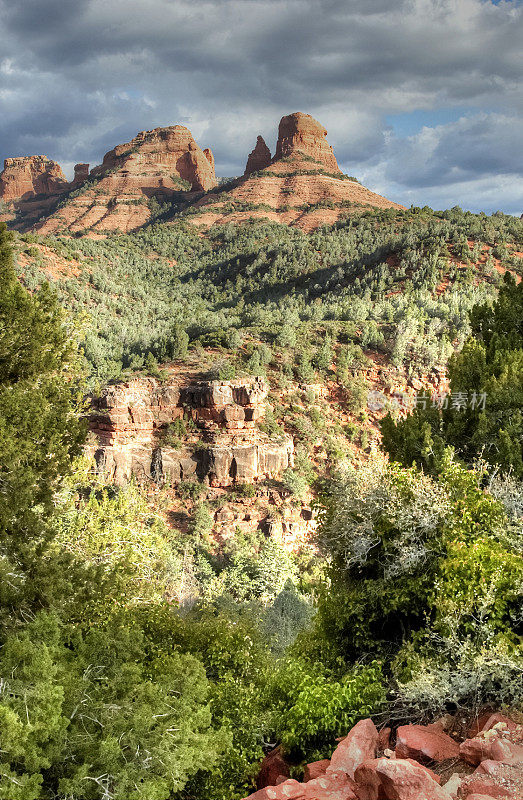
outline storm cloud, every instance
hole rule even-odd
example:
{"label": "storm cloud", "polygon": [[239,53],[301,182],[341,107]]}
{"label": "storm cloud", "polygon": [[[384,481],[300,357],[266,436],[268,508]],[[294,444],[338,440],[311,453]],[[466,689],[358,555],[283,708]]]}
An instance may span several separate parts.
{"label": "storm cloud", "polygon": [[520,132],[523,108],[523,6],[520,0],[493,2],[489,0],[207,0],[0,0],[0,157],[41,153],[57,159],[68,171],[76,161],[100,162],[104,152],[142,130],[175,123],[187,124],[201,145],[213,147],[219,175],[241,174],[248,153],[260,132],[273,150],[279,116],[298,110],[312,114],[324,124],[343,170],[397,201],[441,208],[457,205],[475,210],[523,212],[523,138]]}

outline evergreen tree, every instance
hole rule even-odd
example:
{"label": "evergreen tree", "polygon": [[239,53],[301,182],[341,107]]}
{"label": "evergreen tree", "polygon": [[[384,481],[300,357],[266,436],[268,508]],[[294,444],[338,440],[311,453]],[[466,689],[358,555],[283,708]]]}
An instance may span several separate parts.
{"label": "evergreen tree", "polygon": [[476,306],[471,313],[472,336],[465,344],[461,352],[450,358],[449,365],[450,394],[440,409],[432,404],[429,398],[419,403],[414,412],[405,419],[395,422],[389,414],[382,421],[383,446],[392,458],[407,466],[416,463],[432,471],[438,471],[443,452],[447,446],[452,446],[459,457],[469,464],[479,457],[484,458],[488,463],[498,465],[506,472],[510,470],[518,477],[523,475],[523,329],[523,283],[517,284],[508,272],[494,306],[484,305]]}
{"label": "evergreen tree", "polygon": [[38,554],[38,547],[45,540],[47,527],[43,522],[53,509],[53,496],[61,476],[68,472],[73,456],[78,453],[85,431],[73,404],[74,379],[69,369],[74,354],[68,329],[63,316],[49,288],[45,286],[31,296],[18,282],[13,268],[11,238],[4,225],[0,225],[0,547],[3,555],[28,567],[28,559]]}

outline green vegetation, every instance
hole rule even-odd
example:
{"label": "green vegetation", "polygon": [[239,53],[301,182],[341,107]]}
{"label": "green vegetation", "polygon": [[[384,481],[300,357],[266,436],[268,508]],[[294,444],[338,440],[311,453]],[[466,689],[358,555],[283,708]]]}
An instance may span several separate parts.
{"label": "green vegetation", "polygon": [[424,715],[457,708],[479,707],[489,703],[522,704],[523,694],[519,676],[523,667],[523,653],[521,642],[523,567],[521,556],[521,508],[514,509],[514,496],[523,488],[509,479],[499,479],[489,493],[481,488],[482,475],[470,472],[447,458],[437,479],[430,478],[414,468],[405,469],[380,459],[356,470],[348,470],[331,483],[323,499],[324,513],[319,543],[332,560],[330,589],[324,592],[316,622],[316,647],[326,663],[372,657],[383,660],[398,703],[409,706],[409,712]]}
{"label": "green vegetation", "polygon": [[[517,270],[512,252],[522,247],[523,223],[511,217],[415,209],[364,213],[309,234],[272,223],[225,225],[201,236],[183,215],[170,224],[156,223],[138,233],[99,240],[15,236],[21,284],[12,269],[10,234],[0,232],[0,800],[238,800],[250,793],[266,744],[279,742],[295,766],[331,754],[336,739],[362,717],[429,720],[446,711],[475,709],[483,704],[523,706],[521,501],[522,289],[493,269],[494,257]],[[107,486],[80,454],[85,435],[81,419],[83,388],[138,370],[162,380],[167,360],[177,360],[210,376],[267,375],[271,408],[260,428],[274,437],[291,431],[295,442],[295,463],[278,481],[215,492],[195,480],[173,486]],[[486,408],[419,408],[404,421],[386,417],[382,435],[392,460],[378,454],[365,394],[383,363],[391,386],[444,368],[448,358],[452,392],[487,392]],[[215,517],[236,500],[250,514],[263,501],[271,511],[270,524],[283,522],[281,498],[300,513],[313,490],[319,521],[316,549],[296,546],[293,552],[267,530],[239,526],[219,540],[211,535]],[[187,418],[159,431],[159,443],[176,448],[197,432]],[[53,278],[61,310],[45,279]]]}
{"label": "green vegetation", "polygon": [[[447,213],[416,209],[408,211],[363,211],[347,220],[309,234],[275,223],[255,222],[241,226],[227,225],[211,229],[204,238],[183,217],[174,224],[154,224],[133,235],[107,237],[103,240],[54,238],[43,240],[60,257],[79,259],[82,272],[59,278],[54,283],[60,302],[83,322],[83,346],[92,380],[116,377],[125,369],[139,369],[150,351],[159,362],[181,357],[177,342],[182,329],[193,344],[210,336],[222,338],[224,346],[234,331],[287,349],[290,344],[281,338],[282,326],[292,334],[293,343],[307,343],[313,331],[335,337],[344,324],[353,323],[356,344],[363,335],[363,346],[375,344],[392,356],[395,364],[413,375],[446,361],[455,342],[460,348],[470,332],[468,313],[474,304],[484,302],[493,295],[499,274],[485,266],[473,274],[457,268],[449,256],[468,236],[491,247],[498,242],[521,246],[521,222],[511,217],[475,215],[457,209]],[[52,276],[44,258],[25,265],[21,278],[31,291]],[[22,248],[40,238],[29,234],[19,239]],[[448,288],[442,293],[436,291],[440,283]]]}
{"label": "green vegetation", "polygon": [[523,477],[523,284],[517,284],[508,272],[494,305],[486,304],[475,307],[471,315],[472,334],[461,351],[453,356],[449,362],[450,396],[445,403],[446,407],[439,409],[429,399],[404,420],[395,423],[389,415],[382,421],[383,443],[392,458],[406,465],[414,463],[433,471],[439,470],[446,448],[452,446],[460,458],[470,465],[480,458],[492,465],[498,465],[506,473],[509,469],[518,477]]}

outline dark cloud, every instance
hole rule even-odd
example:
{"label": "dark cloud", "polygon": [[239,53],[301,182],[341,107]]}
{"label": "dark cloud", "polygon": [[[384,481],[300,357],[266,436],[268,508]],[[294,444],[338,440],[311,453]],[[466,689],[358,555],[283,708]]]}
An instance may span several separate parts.
{"label": "dark cloud", "polygon": [[[98,163],[106,150],[146,128],[179,122],[188,125],[202,145],[214,148],[219,173],[240,173],[258,132],[273,146],[279,116],[299,109],[313,114],[325,124],[340,161],[353,174],[366,174],[385,192],[426,193],[426,203],[439,196],[445,185],[464,186],[483,195],[469,199],[469,206],[485,197],[482,180],[506,189],[502,178],[523,165],[516,132],[523,108],[520,44],[523,37],[523,8],[520,0],[496,4],[483,0],[198,0],[0,0],[0,157],[39,151],[68,164],[78,159]],[[396,140],[384,121],[387,115],[456,106],[466,110],[460,122],[424,129],[411,138]]]}

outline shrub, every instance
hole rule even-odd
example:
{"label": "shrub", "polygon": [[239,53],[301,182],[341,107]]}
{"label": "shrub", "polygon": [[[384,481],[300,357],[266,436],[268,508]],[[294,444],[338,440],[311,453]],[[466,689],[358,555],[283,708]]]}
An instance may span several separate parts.
{"label": "shrub", "polygon": [[294,496],[299,499],[303,499],[309,488],[306,477],[296,472],[291,468],[287,468],[284,472],[282,478],[282,482],[286,489]]}
{"label": "shrub", "polygon": [[321,665],[292,657],[286,660],[274,677],[269,689],[273,697],[274,709],[273,723],[278,737],[291,757],[308,761],[331,756],[336,737],[346,734],[358,720],[378,712],[384,703],[385,695],[380,665],[376,662],[366,665],[357,665],[338,677],[328,673]]}
{"label": "shrub", "polygon": [[144,634],[139,628],[109,623],[106,629],[92,628],[84,633],[63,627],[55,616],[41,612],[21,630],[6,639],[0,655],[0,672],[5,678],[0,702],[0,726],[2,730],[2,750],[0,768],[3,777],[0,796],[6,800],[35,800],[43,794],[85,800],[110,796],[118,800],[149,797],[166,800],[175,792],[182,790],[191,776],[216,762],[228,743],[227,733],[213,729],[208,697],[210,687],[202,664],[193,656],[171,651],[160,658],[149,658]]}

